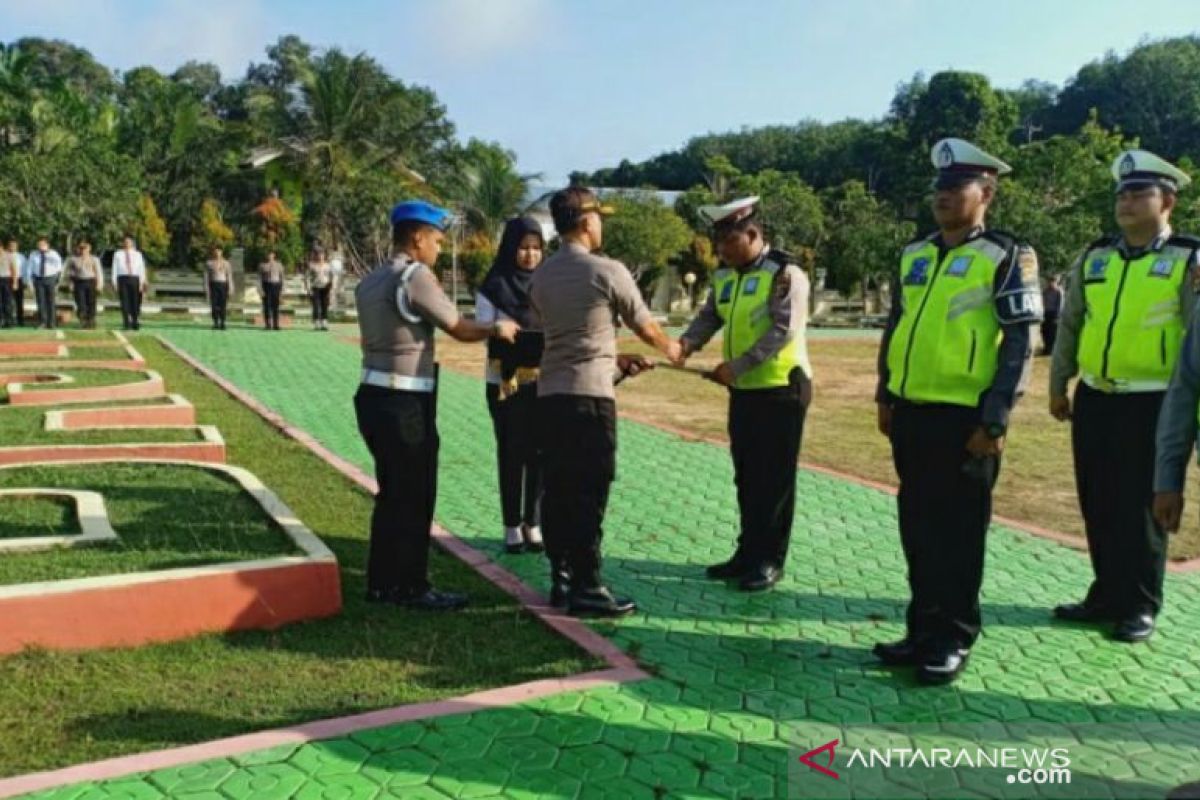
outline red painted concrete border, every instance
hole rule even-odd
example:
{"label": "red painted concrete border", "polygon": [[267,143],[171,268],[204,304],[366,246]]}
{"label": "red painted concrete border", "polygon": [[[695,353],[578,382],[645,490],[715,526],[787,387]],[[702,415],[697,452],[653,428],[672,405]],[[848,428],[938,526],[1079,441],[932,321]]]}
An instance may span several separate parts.
{"label": "red painted concrete border", "polygon": [[83,409],[65,409],[58,412],[62,425],[61,430],[115,427],[175,427],[195,425],[195,407],[186,401],[165,405],[125,406]]}
{"label": "red painted concrete border", "polygon": [[0,356],[57,356],[61,349],[65,346],[64,342],[57,340],[38,340],[33,341],[0,341]]}
{"label": "red painted concrete border", "polygon": [[409,705],[218,740],[206,743],[111,759],[48,772],[37,773],[0,780],[0,799],[76,783],[116,779],[134,774],[219,758],[228,758],[250,752],[348,735],[358,731],[419,720],[492,709],[571,691],[578,691],[643,679],[647,676],[639,670],[608,669],[561,678],[536,681],[474,693],[450,699]]}
{"label": "red painted concrete border", "polygon": [[226,464],[226,449],[224,441],[197,441],[193,442],[115,444],[39,445],[8,447],[0,447],[0,466],[46,464],[50,463],[111,461],[118,459],[143,460],[179,460],[215,464]]}
{"label": "red painted concrete border", "polygon": [[[165,392],[163,381],[159,374],[149,370],[147,379],[140,382],[114,385],[26,391],[9,391],[9,401],[11,405],[36,406],[128,400],[133,399],[151,399],[163,396]],[[79,368],[76,363],[68,368]]]}
{"label": "red painted concrete border", "polygon": [[341,610],[340,574],[337,562],[300,561],[288,564],[284,558],[264,560],[262,566],[219,564],[210,569],[182,570],[189,576],[173,577],[168,573],[147,573],[135,582],[115,583],[132,576],[105,576],[115,584],[77,591],[54,591],[54,583],[36,584],[47,591],[26,596],[0,598],[0,615],[6,621],[0,629],[0,654],[12,654],[30,646],[58,649],[90,649],[104,647],[126,647],[177,640],[204,633],[257,629],[273,629],[292,622],[331,616]]}
{"label": "red painted concrete border", "polygon": [[98,360],[89,360],[60,358],[53,360],[6,361],[0,361],[0,369],[9,370],[53,370],[76,369],[100,369],[130,371],[146,371],[144,359]]}
{"label": "red painted concrete border", "polygon": [[[603,659],[615,668],[637,671],[641,677],[650,677],[637,669],[636,662],[607,639],[579,620],[563,615],[546,605],[544,598],[514,575],[488,559],[485,555],[436,524],[433,530],[433,538],[443,549],[466,562],[500,588],[513,596],[542,622],[589,653]],[[318,456],[356,484],[373,494],[377,488],[374,480],[356,466],[328,450],[305,431],[294,426],[188,353],[161,336],[156,337],[161,344],[236,399],[257,413],[278,430],[304,445]]]}

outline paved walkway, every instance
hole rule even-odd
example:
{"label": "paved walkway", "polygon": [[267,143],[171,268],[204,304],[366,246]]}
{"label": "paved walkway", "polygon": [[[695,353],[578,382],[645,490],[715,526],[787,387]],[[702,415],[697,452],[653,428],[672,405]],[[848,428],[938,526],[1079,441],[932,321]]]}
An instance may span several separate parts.
{"label": "paved walkway", "polygon": [[[839,726],[932,723],[1066,723],[1091,726],[1090,744],[1072,750],[1073,797],[1109,795],[1094,779],[1103,774],[1132,796],[1162,796],[1166,787],[1200,778],[1195,734],[1200,727],[1200,576],[1170,575],[1161,629],[1151,643],[1133,647],[1110,643],[1097,631],[1050,623],[1047,611],[1054,603],[1082,596],[1089,575],[1085,555],[999,526],[992,533],[984,595],[985,633],[963,678],[951,688],[920,688],[905,673],[878,669],[869,653],[872,643],[901,635],[906,586],[891,497],[847,481],[804,471],[798,479],[799,506],[786,579],[770,594],[745,595],[703,579],[699,566],[728,556],[736,527],[731,468],[723,448],[686,441],[642,424],[621,424],[619,470],[606,527],[605,574],[614,588],[639,600],[641,613],[618,623],[596,626],[656,675],[651,680],[543,699],[520,706],[385,728],[344,738],[156,773],[140,778],[44,793],[54,798],[321,798],[546,797],[633,798],[680,797],[786,797],[797,754],[839,736]],[[350,401],[358,373],[355,347],[309,331],[230,330],[222,334],[181,328],[166,332],[169,338],[344,457],[369,469],[368,455],[358,439]],[[538,588],[545,589],[545,570],[538,556],[506,556],[501,551],[491,432],[480,381],[445,374],[439,408],[443,440],[439,522]],[[996,796],[1002,786],[941,786],[943,796]],[[844,786],[824,777],[829,796],[846,796]],[[1063,728],[1044,728],[1042,735],[1059,738]]]}

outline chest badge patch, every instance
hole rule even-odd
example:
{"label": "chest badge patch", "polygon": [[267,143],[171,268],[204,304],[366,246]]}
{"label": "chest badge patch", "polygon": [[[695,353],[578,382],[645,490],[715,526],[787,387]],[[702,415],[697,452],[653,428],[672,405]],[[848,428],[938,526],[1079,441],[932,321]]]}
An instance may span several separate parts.
{"label": "chest badge patch", "polygon": [[947,269],[946,273],[948,277],[963,277],[967,275],[973,261],[973,257],[968,255],[955,257],[951,262]]}
{"label": "chest badge patch", "polygon": [[1086,276],[1086,280],[1104,280],[1107,268],[1107,259],[1100,257],[1096,257],[1090,262],[1087,269]]}
{"label": "chest badge patch", "polygon": [[1150,275],[1154,277],[1165,278],[1169,278],[1173,272],[1174,268],[1174,261],[1167,259],[1159,259],[1155,261],[1150,270]]}
{"label": "chest badge patch", "polygon": [[904,280],[905,285],[923,285],[927,282],[930,262],[928,258],[923,257],[914,260]]}
{"label": "chest badge patch", "polygon": [[727,303],[731,301],[734,286],[733,282],[727,282],[723,285],[718,301],[720,303]]}
{"label": "chest badge patch", "polygon": [[757,291],[759,286],[760,280],[759,276],[752,276],[747,279],[744,285],[743,292],[743,296],[749,296],[755,294]]}

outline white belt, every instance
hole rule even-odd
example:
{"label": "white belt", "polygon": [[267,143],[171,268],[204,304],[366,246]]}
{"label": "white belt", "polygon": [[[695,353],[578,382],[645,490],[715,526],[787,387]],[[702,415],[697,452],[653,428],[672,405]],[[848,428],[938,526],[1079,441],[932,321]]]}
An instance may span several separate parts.
{"label": "white belt", "polygon": [[1090,387],[1100,392],[1112,394],[1158,392],[1166,391],[1169,385],[1167,381],[1157,381],[1149,380],[1139,381],[1119,379],[1107,379],[1084,373],[1081,377],[1082,381]]}
{"label": "white belt", "polygon": [[361,382],[368,385],[407,391],[430,393],[434,391],[436,384],[436,379],[400,375],[393,373],[370,369],[364,369],[362,375]]}

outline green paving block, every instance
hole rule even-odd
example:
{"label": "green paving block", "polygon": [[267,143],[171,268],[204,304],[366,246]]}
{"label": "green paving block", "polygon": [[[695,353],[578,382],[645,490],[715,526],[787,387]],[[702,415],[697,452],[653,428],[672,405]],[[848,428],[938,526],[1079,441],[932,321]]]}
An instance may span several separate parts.
{"label": "green paving block", "polygon": [[372,800],[383,792],[382,786],[357,773],[325,776],[305,784],[295,796],[295,800]]}
{"label": "green paving block", "polygon": [[445,800],[452,796],[430,786],[397,787],[393,786],[388,788],[385,792],[385,796],[402,800]]}
{"label": "green paving block", "polygon": [[230,761],[224,759],[162,770],[150,774],[147,779],[168,794],[214,791],[235,772],[236,766]]}
{"label": "green paving block", "polygon": [[536,736],[560,748],[578,746],[600,742],[606,724],[601,720],[595,718],[575,715],[577,716],[556,716],[543,718],[538,724]]}
{"label": "green paving block", "polygon": [[268,749],[256,751],[231,757],[231,761],[242,767],[246,767],[285,762],[299,749],[300,744],[289,744]]}
{"label": "green paving block", "polygon": [[609,724],[626,724],[635,723],[642,719],[646,712],[646,705],[631,697],[616,693],[599,694],[585,699],[580,708],[581,713],[601,720]]}
{"label": "green paving block", "polygon": [[310,775],[317,776],[346,774],[357,771],[371,755],[368,749],[348,739],[342,739],[315,743],[300,748],[288,761],[290,765]]}
{"label": "green paving block", "polygon": [[373,755],[364,762],[360,773],[374,782],[389,787],[413,787],[425,784],[440,762],[438,755],[431,755],[416,749],[399,749]]}
{"label": "green paving block", "polygon": [[555,745],[535,736],[525,737],[501,737],[496,739],[487,751],[486,757],[494,762],[511,764],[514,769],[535,770],[551,768],[558,757],[559,749]]}
{"label": "green paving block", "polygon": [[430,730],[421,740],[417,748],[441,760],[474,759],[481,758],[490,746],[493,739],[490,733],[472,728],[456,728],[448,730]]}
{"label": "green paving block", "polygon": [[510,778],[511,766],[486,759],[444,760],[430,780],[430,786],[454,798],[478,798],[499,796]]}
{"label": "green paving block", "polygon": [[647,725],[677,732],[704,731],[708,725],[711,715],[707,709],[693,708],[680,705],[652,705],[646,709],[645,720]]}
{"label": "green paving block", "polygon": [[371,729],[352,734],[351,738],[360,745],[372,752],[378,752],[415,746],[426,733],[426,728],[418,723],[403,724]]}
{"label": "green paving block", "polygon": [[654,787],[629,777],[615,780],[584,786],[580,795],[581,800],[659,800],[664,796],[655,791]]}
{"label": "green paving block", "polygon": [[582,783],[587,784],[619,777],[624,774],[628,763],[628,756],[607,745],[600,745],[588,747],[571,747],[563,750],[554,769],[579,779]]}
{"label": "green paving block", "polygon": [[626,726],[607,726],[602,735],[602,742],[627,755],[659,753],[667,751],[671,736],[670,731],[654,728]]}
{"label": "green paving block", "polygon": [[576,798],[584,787],[577,779],[552,769],[539,769],[533,770],[519,769],[512,772],[506,785],[503,796],[517,800],[545,800],[549,798]]}
{"label": "green paving block", "polygon": [[739,756],[739,744],[730,738],[715,735],[697,734],[677,734],[671,737],[669,750],[680,755],[698,765],[706,768],[716,764],[736,762]]}
{"label": "green paving block", "polygon": [[289,764],[268,764],[266,765],[249,767],[235,773],[221,785],[220,792],[233,800],[284,800],[294,795],[310,777]]}
{"label": "green paving block", "polygon": [[639,755],[630,760],[628,776],[653,787],[667,792],[698,787],[702,772],[694,762],[675,753],[670,752],[651,756]]}

